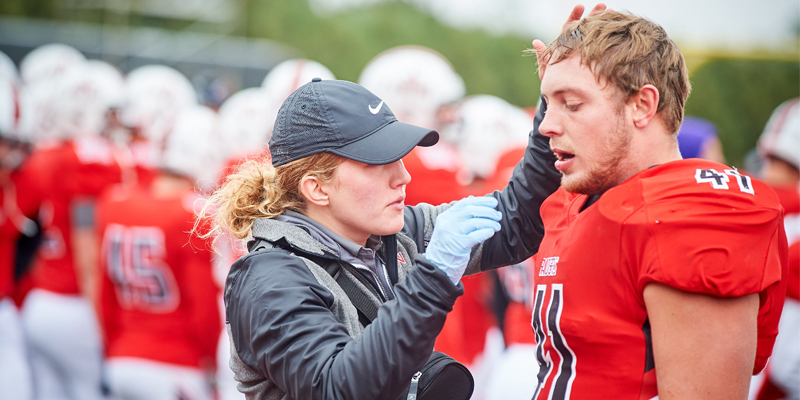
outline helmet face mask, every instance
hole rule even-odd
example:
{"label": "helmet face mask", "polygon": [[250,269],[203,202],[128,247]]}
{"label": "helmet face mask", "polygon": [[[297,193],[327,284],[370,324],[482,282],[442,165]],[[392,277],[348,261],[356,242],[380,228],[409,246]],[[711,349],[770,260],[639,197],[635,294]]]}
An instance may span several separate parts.
{"label": "helmet face mask", "polygon": [[24,161],[32,151],[32,147],[30,143],[23,142],[5,137],[0,132],[0,170],[11,171],[15,170],[21,166]]}

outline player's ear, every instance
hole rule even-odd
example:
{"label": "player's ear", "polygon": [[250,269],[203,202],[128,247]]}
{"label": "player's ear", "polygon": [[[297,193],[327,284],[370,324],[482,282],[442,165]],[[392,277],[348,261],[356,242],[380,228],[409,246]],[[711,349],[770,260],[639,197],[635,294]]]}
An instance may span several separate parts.
{"label": "player's ear", "polygon": [[655,116],[657,112],[659,101],[659,93],[657,88],[650,84],[646,84],[629,98],[629,104],[631,107],[633,122],[637,128],[645,128]]}
{"label": "player's ear", "polygon": [[305,197],[307,201],[313,204],[321,206],[325,206],[329,204],[329,199],[327,191],[324,186],[316,177],[310,176],[306,176],[301,179],[300,188],[301,194]]}

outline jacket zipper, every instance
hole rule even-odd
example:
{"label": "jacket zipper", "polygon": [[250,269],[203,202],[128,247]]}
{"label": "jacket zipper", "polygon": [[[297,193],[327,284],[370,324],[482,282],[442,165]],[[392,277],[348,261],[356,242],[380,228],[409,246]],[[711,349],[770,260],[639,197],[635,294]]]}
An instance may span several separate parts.
{"label": "jacket zipper", "polygon": [[415,400],[417,395],[418,387],[418,382],[422,375],[422,372],[418,372],[416,373],[415,373],[411,380],[411,384],[410,384],[408,393],[407,400]]}
{"label": "jacket zipper", "polygon": [[377,274],[367,267],[359,264],[349,264],[351,265],[355,268],[359,270],[363,270],[369,272],[373,278],[374,278],[380,292],[383,297],[383,301],[387,301],[388,300],[388,296],[386,294],[385,290],[381,281]]}

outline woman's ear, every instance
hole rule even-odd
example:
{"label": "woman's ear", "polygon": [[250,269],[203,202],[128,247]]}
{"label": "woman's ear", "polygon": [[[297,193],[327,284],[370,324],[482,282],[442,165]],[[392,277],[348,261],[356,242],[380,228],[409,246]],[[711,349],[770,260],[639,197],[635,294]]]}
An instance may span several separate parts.
{"label": "woman's ear", "polygon": [[659,101],[659,93],[657,88],[650,84],[646,84],[636,93],[630,98],[629,103],[632,108],[633,123],[638,128],[645,128],[655,116],[657,112]]}
{"label": "woman's ear", "polygon": [[309,203],[321,206],[327,206],[329,203],[329,197],[326,189],[316,177],[310,176],[304,176],[300,183],[300,189],[301,193]]}

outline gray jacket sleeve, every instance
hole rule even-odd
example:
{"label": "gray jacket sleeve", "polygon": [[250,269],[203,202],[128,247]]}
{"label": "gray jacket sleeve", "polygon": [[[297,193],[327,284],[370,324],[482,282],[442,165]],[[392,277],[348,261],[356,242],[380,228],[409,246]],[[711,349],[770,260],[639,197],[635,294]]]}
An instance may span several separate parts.
{"label": "gray jacket sleeve", "polygon": [[[466,274],[471,274],[521,262],[536,253],[544,234],[544,228],[539,210],[544,200],[559,188],[561,175],[554,167],[556,159],[549,146],[549,139],[539,133],[539,127],[546,111],[546,104],[543,99],[534,119],[534,126],[529,136],[529,142],[523,158],[517,165],[506,187],[501,191],[496,191],[487,195],[498,199],[498,210],[502,212],[501,230],[485,242],[475,247]],[[425,249],[431,237],[437,216],[451,206],[455,202],[434,206],[423,204],[406,208],[404,233],[415,239],[421,252]]]}
{"label": "gray jacket sleeve", "polygon": [[454,286],[444,274],[420,256],[406,278],[395,286],[396,299],[386,303],[380,308],[376,319],[355,339],[349,336],[345,327],[335,319],[331,311],[335,298],[315,277],[299,257],[279,249],[270,249],[246,255],[233,265],[226,287],[226,311],[236,352],[246,364],[266,377],[294,399],[395,399],[407,387],[413,374],[426,362],[432,351],[434,343],[457,297],[463,293],[463,286]]}

